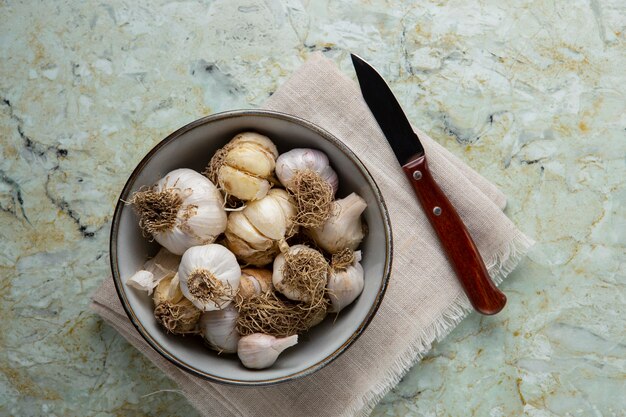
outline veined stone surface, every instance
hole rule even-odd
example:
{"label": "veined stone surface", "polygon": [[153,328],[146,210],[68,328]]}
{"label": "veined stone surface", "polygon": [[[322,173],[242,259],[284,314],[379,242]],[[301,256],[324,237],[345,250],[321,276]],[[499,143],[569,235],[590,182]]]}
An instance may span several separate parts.
{"label": "veined stone surface", "polygon": [[153,145],[177,128],[201,116],[228,109],[257,107],[314,51],[321,51],[352,76],[349,51],[362,55],[384,73],[412,121],[497,185],[509,196],[507,214],[538,243],[502,287],[510,298],[506,310],[494,317],[470,316],[403,379],[380,403],[373,416],[582,416],[626,416],[626,208],[626,5],[622,0],[422,1],[227,0],[174,2],[154,1],[69,1],[23,2],[3,0],[0,7],[0,416],[197,415],[171,381],[88,309],[89,297],[108,273],[108,234],[115,201],[130,172]]}

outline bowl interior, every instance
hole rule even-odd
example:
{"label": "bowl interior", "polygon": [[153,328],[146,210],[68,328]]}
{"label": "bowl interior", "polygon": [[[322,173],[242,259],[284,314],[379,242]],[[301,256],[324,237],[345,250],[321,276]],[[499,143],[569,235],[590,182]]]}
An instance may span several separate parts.
{"label": "bowl interior", "polygon": [[239,384],[258,384],[271,383],[307,374],[323,366],[338,355],[359,335],[373,315],[383,295],[390,269],[390,228],[381,195],[367,171],[345,146],[314,126],[286,115],[260,111],[240,111],[215,115],[196,121],[172,134],[151,151],[138,166],[123,190],[121,200],[127,200],[131,194],[142,186],[152,184],[173,169],[184,167],[202,171],[215,151],[239,132],[251,130],[264,134],[272,139],[281,153],[296,147],[308,147],[320,149],[327,154],[340,179],[339,198],[356,191],[369,204],[364,214],[369,230],[362,244],[365,283],[363,293],[353,304],[342,311],[335,322],[335,315],[329,315],[325,321],[300,337],[298,345],[285,351],[271,368],[263,370],[248,370],[241,365],[236,355],[219,355],[205,347],[199,337],[179,337],[165,334],[154,319],[152,301],[148,295],[122,284],[143,265],[145,261],[156,253],[159,246],[143,237],[132,208],[119,203],[113,221],[111,248],[111,262],[118,292],[132,321],[149,343],[166,358],[183,368],[200,376],[218,381]]}

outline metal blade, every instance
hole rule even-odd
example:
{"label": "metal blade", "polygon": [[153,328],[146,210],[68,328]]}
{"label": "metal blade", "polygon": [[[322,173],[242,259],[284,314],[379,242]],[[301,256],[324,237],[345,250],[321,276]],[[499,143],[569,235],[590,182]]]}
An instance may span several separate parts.
{"label": "metal blade", "polygon": [[413,130],[400,105],[382,76],[370,65],[358,56],[351,54],[352,61],[356,72],[363,97],[391,146],[399,162],[402,166],[414,156],[424,154],[424,148]]}

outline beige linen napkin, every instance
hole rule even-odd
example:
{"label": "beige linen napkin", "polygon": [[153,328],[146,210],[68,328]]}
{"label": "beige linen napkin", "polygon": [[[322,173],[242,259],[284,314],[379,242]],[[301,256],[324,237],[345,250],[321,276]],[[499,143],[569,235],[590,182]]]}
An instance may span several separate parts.
{"label": "beige linen napkin", "polygon": [[[362,336],[338,359],[313,375],[276,386],[256,388],[235,387],[211,383],[185,373],[164,359],[144,342],[127,318],[120,304],[111,278],[107,278],[94,297],[93,309],[176,382],[192,404],[205,416],[325,416],[329,417],[367,415],[379,399],[394,386],[411,366],[430,348],[432,343],[448,334],[470,311],[468,303],[429,223],[375,120],[363,101],[357,85],[341,73],[332,62],[318,54],[313,56],[266,102],[266,108],[293,114],[313,122],[332,133],[352,149],[368,168],[382,191],[390,213],[394,238],[393,270],[388,289],[378,313]],[[433,175],[458,211],[473,237],[493,279],[498,283],[514,268],[532,243],[503,213],[506,198],[495,187],[420,131]]]}

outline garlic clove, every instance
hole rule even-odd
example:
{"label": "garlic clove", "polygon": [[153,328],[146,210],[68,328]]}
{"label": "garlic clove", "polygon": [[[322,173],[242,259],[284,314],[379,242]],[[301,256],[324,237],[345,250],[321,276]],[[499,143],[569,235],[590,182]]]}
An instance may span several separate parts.
{"label": "garlic clove", "polygon": [[266,136],[259,134],[255,132],[242,132],[234,137],[231,142],[234,144],[252,144],[264,151],[270,154],[275,160],[278,156],[278,152],[276,147],[274,143]]}
{"label": "garlic clove", "polygon": [[195,306],[204,311],[220,310],[230,304],[238,288],[241,274],[240,268],[234,254],[225,247],[217,244],[211,244],[202,246],[196,246],[189,249],[183,254],[178,272],[181,290],[184,296],[192,302]]}
{"label": "garlic clove", "polygon": [[360,295],[364,287],[364,271],[360,263],[361,259],[361,251],[354,252],[355,258],[353,263],[343,270],[332,270],[329,275],[327,286],[329,296],[331,303],[331,312],[337,313],[350,304]]}
{"label": "garlic clove", "polygon": [[318,173],[320,177],[330,184],[333,189],[333,195],[338,190],[338,177],[336,173],[330,165],[327,155],[323,152],[315,149],[303,148],[296,148],[282,154],[277,158],[275,171],[279,181],[288,189],[292,184],[292,180],[297,171],[310,170]]}
{"label": "garlic clove", "polygon": [[269,181],[243,172],[227,165],[223,165],[219,171],[219,186],[229,194],[242,200],[256,200],[264,197],[270,189],[271,185]]}
{"label": "garlic clove", "polygon": [[363,224],[361,219],[361,215],[367,206],[366,202],[354,192],[346,197],[335,201],[331,216],[322,226],[306,230],[319,247],[332,254],[342,249],[347,248],[354,250],[358,247],[365,235]]}
{"label": "garlic clove", "polygon": [[211,348],[221,353],[236,353],[240,336],[236,329],[238,313],[237,309],[232,304],[220,310],[203,312],[200,321],[200,330],[203,336]]}
{"label": "garlic clove", "polygon": [[242,271],[242,275],[240,279],[239,293],[242,297],[247,298],[273,290],[272,279],[272,272],[266,269],[254,268],[244,268]]}
{"label": "garlic clove", "polygon": [[265,236],[256,228],[255,228],[246,215],[242,212],[231,212],[226,229],[226,234],[234,235],[246,242],[255,249],[264,250],[270,248],[273,244],[272,239]]}
{"label": "garlic clove", "polygon": [[255,266],[260,267],[271,263],[279,252],[278,244],[270,239],[267,240],[269,246],[266,248],[257,248],[235,235],[226,232],[225,234],[224,245],[235,254],[238,259],[244,263]]}
{"label": "garlic clove", "polygon": [[139,290],[146,291],[150,296],[152,293],[154,288],[157,286],[158,282],[154,280],[154,276],[152,272],[144,270],[140,270],[133,275],[127,279],[126,284],[130,286]]}
{"label": "garlic clove", "polygon": [[167,301],[174,303],[180,302],[184,297],[180,289],[179,282],[178,273],[172,273],[165,277],[159,282],[154,291],[153,298],[154,305],[156,306],[161,303]]}
{"label": "garlic clove", "polygon": [[263,198],[249,203],[247,207],[242,212],[248,220],[260,233],[269,238],[276,240],[283,239],[287,230],[288,220],[285,216],[281,203],[271,194],[269,194]]}
{"label": "garlic clove", "polygon": [[293,217],[294,217],[297,211],[295,201],[292,196],[290,196],[288,192],[282,189],[276,188],[271,190],[270,190],[269,194],[277,201],[281,208],[285,219],[287,220],[287,228],[291,227]]}
{"label": "garlic clove", "polygon": [[277,338],[273,336],[260,333],[257,333],[242,337],[239,341],[237,353],[243,365],[248,368],[253,369],[263,369],[272,366],[280,355],[284,350],[297,344],[298,340],[298,336],[294,335],[284,338]]}
{"label": "garlic clove", "polygon": [[266,178],[272,175],[275,167],[275,158],[270,154],[263,152],[259,152],[258,148],[253,144],[244,144],[233,147],[226,156],[224,162],[225,164],[238,170],[246,172],[255,176]]}

